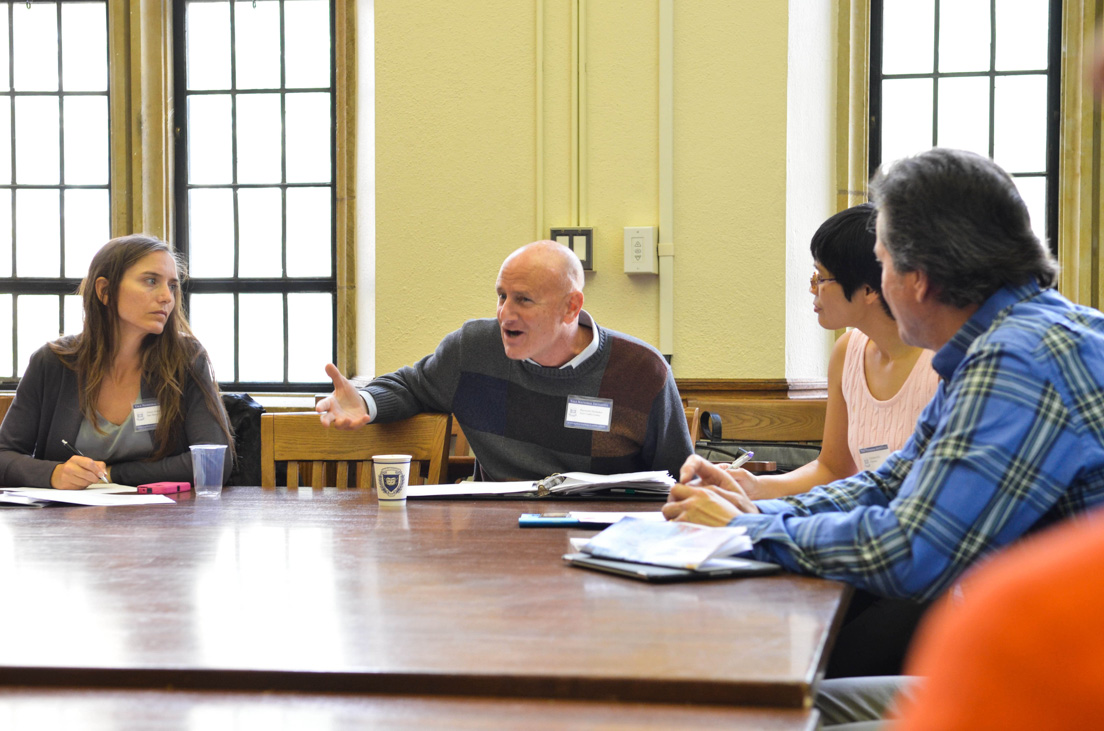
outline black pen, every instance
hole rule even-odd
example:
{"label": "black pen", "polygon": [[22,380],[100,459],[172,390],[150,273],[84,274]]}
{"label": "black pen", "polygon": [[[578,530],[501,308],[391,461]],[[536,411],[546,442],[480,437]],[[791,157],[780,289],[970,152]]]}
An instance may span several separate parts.
{"label": "black pen", "polygon": [[[71,451],[76,455],[84,457],[83,453],[82,453],[72,445],[68,443],[64,438],[60,441]],[[104,473],[99,475],[101,481],[106,484],[111,484]]]}

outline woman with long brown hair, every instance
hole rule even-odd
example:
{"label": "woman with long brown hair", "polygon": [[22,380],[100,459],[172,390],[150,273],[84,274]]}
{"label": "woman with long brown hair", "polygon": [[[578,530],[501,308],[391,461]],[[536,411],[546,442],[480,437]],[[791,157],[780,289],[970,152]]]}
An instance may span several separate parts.
{"label": "woman with long brown hair", "polygon": [[[234,451],[228,421],[206,354],[178,306],[180,268],[171,247],[155,237],[139,234],[112,239],[97,252],[79,289],[84,309],[84,331],[46,344],[32,355],[0,430],[0,485],[79,489],[105,481],[130,485],[159,481],[192,481],[191,444],[225,444]],[[224,463],[224,482],[231,470],[232,456]]]}

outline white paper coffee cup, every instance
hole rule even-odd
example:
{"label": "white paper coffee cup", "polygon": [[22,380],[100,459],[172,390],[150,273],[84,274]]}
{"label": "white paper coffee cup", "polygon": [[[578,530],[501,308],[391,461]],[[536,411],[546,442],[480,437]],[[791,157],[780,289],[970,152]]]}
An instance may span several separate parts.
{"label": "white paper coffee cup", "polygon": [[409,479],[411,455],[393,455],[373,455],[373,478],[376,488],[377,496],[380,501],[401,501],[406,499],[406,490]]}

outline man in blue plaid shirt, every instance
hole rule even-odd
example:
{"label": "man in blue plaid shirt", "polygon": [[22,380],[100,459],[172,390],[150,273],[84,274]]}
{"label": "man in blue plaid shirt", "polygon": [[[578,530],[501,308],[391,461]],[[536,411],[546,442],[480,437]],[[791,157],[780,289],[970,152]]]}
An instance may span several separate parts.
{"label": "man in blue plaid shirt", "polygon": [[[936,149],[898,162],[871,182],[877,214],[875,252],[883,267],[883,292],[906,343],[937,351],[932,364],[943,380],[906,445],[877,468],[786,499],[751,501],[740,486],[741,471],[729,473],[691,455],[663,512],[669,519],[745,526],[755,543],[753,558],[779,563],[790,570],[844,581],[860,589],[832,660],[842,652],[874,653],[898,639],[902,653],[922,605],[886,602],[887,612],[862,614],[885,598],[927,602],[942,592],[982,556],[1027,534],[1104,501],[1104,314],[1073,304],[1054,290],[1058,266],[1030,228],[1028,212],[1010,177],[992,161],[969,152]],[[845,662],[833,675],[894,673],[896,668]]]}

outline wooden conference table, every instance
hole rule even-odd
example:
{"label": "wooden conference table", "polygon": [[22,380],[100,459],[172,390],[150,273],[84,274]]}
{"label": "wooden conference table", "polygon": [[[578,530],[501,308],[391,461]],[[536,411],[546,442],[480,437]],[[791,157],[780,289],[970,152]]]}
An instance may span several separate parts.
{"label": "wooden conference table", "polygon": [[256,707],[257,713],[319,712],[337,729],[346,716],[370,717],[386,725],[389,713],[430,723],[450,717],[485,718],[493,728],[553,712],[558,725],[591,724],[604,713],[617,723],[807,729],[812,684],[823,663],[849,592],[839,583],[790,575],[740,580],[654,585],[568,567],[560,560],[572,535],[592,535],[589,531],[517,528],[518,514],[559,509],[616,510],[658,509],[657,503],[552,503],[544,501],[411,501],[404,507],[380,506],[368,490],[227,488],[221,499],[198,499],[186,492],[173,506],[8,508],[0,510],[0,574],[6,599],[0,603],[0,720],[15,709],[52,713],[67,707],[111,716],[121,709],[155,714],[157,696],[211,712]]}

